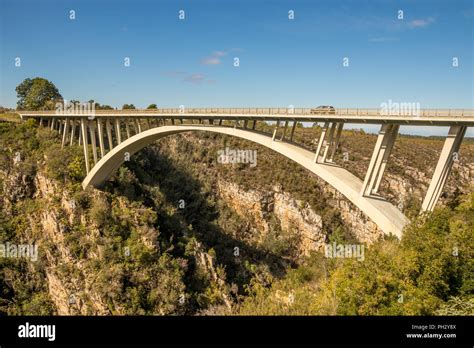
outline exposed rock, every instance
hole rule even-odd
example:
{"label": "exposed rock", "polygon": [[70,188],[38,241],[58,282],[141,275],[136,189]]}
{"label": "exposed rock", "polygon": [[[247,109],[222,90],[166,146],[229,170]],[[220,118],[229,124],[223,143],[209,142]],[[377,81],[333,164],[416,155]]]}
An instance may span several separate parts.
{"label": "exposed rock", "polygon": [[5,208],[8,212],[10,209],[12,204],[20,200],[27,198],[31,198],[35,192],[34,177],[24,174],[20,171],[13,170],[9,172],[1,172],[0,175],[4,180],[3,191],[4,196]]}
{"label": "exposed rock", "polygon": [[221,295],[222,300],[224,304],[228,309],[232,309],[232,302],[229,296],[228,292],[226,288],[226,280],[224,276],[218,273],[216,265],[215,257],[210,254],[202,249],[201,243],[197,242],[194,247],[193,252],[194,258],[196,262],[197,267],[205,274],[209,274],[211,281],[215,282],[218,288]]}
{"label": "exposed rock", "polygon": [[301,235],[300,244],[300,249],[303,255],[308,255],[311,250],[321,250],[324,246],[326,238],[323,228],[322,218],[314,212],[308,204],[296,199],[292,198],[290,194],[285,192],[282,192],[280,187],[274,187],[274,203],[273,212],[279,220],[282,229],[294,233]]}
{"label": "exposed rock", "polygon": [[[322,250],[327,240],[327,232],[324,228],[322,218],[308,204],[294,198],[288,193],[282,191],[280,187],[274,186],[270,192],[263,192],[256,190],[244,191],[237,184],[218,180],[218,189],[220,196],[240,215],[250,219],[258,226],[258,233],[269,233],[270,226],[267,216],[272,212],[278,219],[282,229],[300,237],[299,252],[303,255],[308,255],[311,250]],[[383,236],[382,231],[362,212],[349,202],[336,190],[325,183],[324,189],[334,197],[328,203],[337,208],[344,222],[348,225],[355,236],[363,243],[372,243]]]}

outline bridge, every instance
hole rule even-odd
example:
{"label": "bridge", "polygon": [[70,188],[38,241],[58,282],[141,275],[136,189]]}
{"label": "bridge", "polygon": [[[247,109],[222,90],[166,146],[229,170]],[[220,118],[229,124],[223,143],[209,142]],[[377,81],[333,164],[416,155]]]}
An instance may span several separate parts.
{"label": "bridge", "polygon": [[[393,234],[399,237],[408,220],[401,211],[378,193],[382,178],[401,125],[426,126],[448,126],[449,130],[427,192],[422,204],[422,211],[432,211],[442,193],[455,157],[458,152],[467,128],[474,126],[474,109],[422,109],[414,113],[401,111],[386,113],[379,109],[260,108],[187,108],[181,107],[169,109],[139,110],[94,110],[86,112],[72,111],[19,111],[22,120],[33,118],[38,120],[40,125],[59,131],[62,136],[62,146],[72,145],[76,142],[83,147],[87,175],[82,184],[84,189],[103,185],[130,156],[152,143],[164,137],[185,132],[205,131],[233,136],[248,140],[271,149],[289,158],[315,174],[337,190],[368,216],[385,234]],[[365,178],[361,180],[335,163],[335,153],[338,148],[343,128],[346,123],[359,124],[379,124],[380,128]],[[297,122],[318,122],[323,124],[315,153],[293,142]],[[273,133],[264,132],[256,128],[258,122],[272,122]]]}

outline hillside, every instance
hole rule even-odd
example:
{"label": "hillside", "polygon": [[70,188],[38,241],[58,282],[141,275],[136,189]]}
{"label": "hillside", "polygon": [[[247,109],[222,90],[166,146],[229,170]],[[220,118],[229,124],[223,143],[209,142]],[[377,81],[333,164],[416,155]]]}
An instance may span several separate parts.
{"label": "hillside", "polygon": [[[82,191],[80,183],[84,176],[82,148],[77,146],[61,148],[57,132],[37,127],[33,120],[21,124],[0,123],[0,183],[2,190],[0,205],[1,240],[19,244],[34,243],[39,246],[38,262],[9,258],[0,258],[0,312],[11,314],[190,314],[400,314],[473,313],[472,274],[474,215],[473,175],[474,143],[471,139],[464,142],[446,188],[447,195],[440,202],[441,207],[429,220],[417,219],[407,229],[402,241],[386,238],[366,216],[328,185],[290,160],[257,145],[234,138],[204,133],[179,135],[167,138],[133,156],[101,190]],[[412,218],[416,215],[442,146],[442,139],[401,136],[397,142],[382,187],[382,193]],[[337,161],[362,179],[376,137],[360,131],[344,131]],[[364,263],[353,259],[326,259],[322,248],[328,243],[363,243],[367,247]],[[257,150],[257,165],[252,167],[247,164],[224,165],[217,162],[217,151],[226,148]],[[314,148],[320,128],[297,128],[296,140]],[[349,161],[342,161],[344,151],[348,153]]]}

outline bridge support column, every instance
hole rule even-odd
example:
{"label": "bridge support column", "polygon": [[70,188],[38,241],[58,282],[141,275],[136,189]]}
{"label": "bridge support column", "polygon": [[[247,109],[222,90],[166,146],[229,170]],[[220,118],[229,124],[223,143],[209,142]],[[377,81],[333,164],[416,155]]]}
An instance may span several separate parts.
{"label": "bridge support column", "polygon": [[69,127],[69,121],[67,118],[64,122],[62,138],[62,146],[63,148],[66,143]]}
{"label": "bridge support column", "polygon": [[276,137],[278,129],[280,124],[280,120],[277,120],[277,122],[275,126],[272,138],[272,141],[274,141]]}
{"label": "bridge support column", "polygon": [[90,171],[89,162],[88,145],[87,136],[86,123],[84,119],[85,118],[81,118],[80,124],[81,130],[81,134],[83,146],[85,162],[86,170],[87,175]]}
{"label": "bridge support column", "polygon": [[51,130],[53,130],[55,126],[55,118],[52,118],[51,125]]}
{"label": "bridge support column", "polygon": [[380,168],[379,173],[376,179],[375,184],[373,191],[373,193],[377,193],[382,180],[383,174],[385,170],[389,158],[392,150],[395,143],[396,138],[398,134],[399,129],[399,125],[393,125],[393,126],[389,135],[388,144],[383,156],[382,161]]}
{"label": "bridge support column", "polygon": [[319,157],[319,155],[321,151],[327,131],[329,127],[329,122],[325,122],[324,126],[323,126],[321,134],[318,142],[317,149],[315,155],[314,162],[317,163],[318,163]]}
{"label": "bridge support column", "polygon": [[99,145],[101,157],[102,159],[105,155],[104,140],[104,139],[102,122],[98,117],[97,122],[97,128],[99,141]]}
{"label": "bridge support column", "polygon": [[224,120],[220,119],[219,118],[219,123],[218,123],[220,127],[222,125],[222,121]]}
{"label": "bridge support column", "polygon": [[296,119],[295,121],[294,119],[290,135],[290,141],[293,141],[293,138],[295,130],[297,123]]}
{"label": "bridge support column", "polygon": [[330,153],[329,161],[332,162],[334,161],[334,156],[339,145],[340,138],[342,133],[342,130],[344,126],[344,123],[340,122],[339,124],[338,122],[337,129],[335,139],[333,143],[334,144],[331,144],[332,148],[331,155]]}
{"label": "bridge support column", "polygon": [[458,152],[467,128],[466,126],[451,126],[447,137],[444,144],[428,190],[422,204],[422,211],[433,211],[434,208],[442,192],[452,167],[454,157]]}
{"label": "bridge support column", "polygon": [[82,143],[82,129],[80,121],[79,120],[79,124],[78,129],[79,127],[78,136],[78,141],[79,147]]}
{"label": "bridge support column", "polygon": [[120,121],[119,119],[115,119],[115,128],[117,140],[118,144],[121,144],[122,141],[121,136]]}
{"label": "bridge support column", "polygon": [[107,119],[105,122],[106,126],[106,130],[108,143],[109,150],[110,152],[113,148],[112,127],[110,121]]}
{"label": "bridge support column", "polygon": [[70,121],[71,125],[71,129],[70,142],[70,146],[72,146],[74,142],[75,133],[76,123],[75,125],[75,120],[72,120]]}
{"label": "bridge support column", "polygon": [[141,126],[138,120],[136,119],[134,119],[134,123],[135,129],[136,134],[141,133]]}
{"label": "bridge support column", "polygon": [[248,121],[249,120],[244,120],[244,124],[243,128],[246,129],[247,129]]}
{"label": "bridge support column", "polygon": [[380,183],[389,157],[397,135],[399,126],[390,124],[391,125],[385,124],[381,126],[381,127],[374,149],[364,181],[362,188],[361,195],[365,196],[376,193],[376,187],[378,190],[377,182]]}
{"label": "bridge support column", "polygon": [[289,121],[287,120],[286,119],[284,126],[284,127],[280,140],[284,140],[286,135],[288,125]]}
{"label": "bridge support column", "polygon": [[95,123],[93,122],[88,122],[89,124],[88,126],[90,134],[92,149],[93,155],[94,165],[98,162],[97,149],[96,135],[95,128]]}
{"label": "bridge support column", "polygon": [[126,130],[127,139],[130,138],[131,134],[130,136],[130,132],[128,120],[125,120],[125,124]]}
{"label": "bridge support column", "polygon": [[337,124],[336,122],[333,122],[330,129],[328,141],[327,139],[326,144],[324,151],[322,161],[323,163],[326,162],[326,159],[330,148],[333,142],[334,136],[335,131]]}
{"label": "bridge support column", "polygon": [[252,130],[255,130],[256,126],[256,120],[253,120]]}

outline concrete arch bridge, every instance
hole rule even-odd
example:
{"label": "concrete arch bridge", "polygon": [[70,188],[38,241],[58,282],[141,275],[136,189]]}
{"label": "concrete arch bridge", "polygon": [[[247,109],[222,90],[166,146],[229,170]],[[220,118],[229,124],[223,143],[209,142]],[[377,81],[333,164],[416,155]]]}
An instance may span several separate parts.
{"label": "concrete arch bridge", "polygon": [[[101,110],[85,114],[49,111],[20,111],[22,120],[34,118],[43,126],[58,130],[62,136],[62,146],[71,145],[76,141],[83,146],[87,175],[82,184],[84,189],[90,186],[101,187],[127,158],[148,145],[164,137],[185,132],[205,131],[238,137],[267,147],[289,158],[315,174],[336,189],[368,216],[385,234],[393,234],[399,237],[408,220],[400,210],[377,193],[392,149],[397,137],[400,125],[427,126],[448,126],[449,130],[432,179],[422,205],[422,211],[432,211],[439,199],[468,126],[474,126],[474,110],[421,110],[416,116],[405,114],[387,115],[378,109],[334,109],[330,110],[308,109],[245,108],[235,109],[209,108],[191,109],[171,109],[143,110]],[[334,158],[345,123],[379,124],[380,128],[365,178],[361,180],[335,163]],[[315,153],[292,142],[297,122],[323,122],[322,132],[317,140],[317,147]],[[256,130],[257,122],[274,122],[273,133],[265,133]]]}

